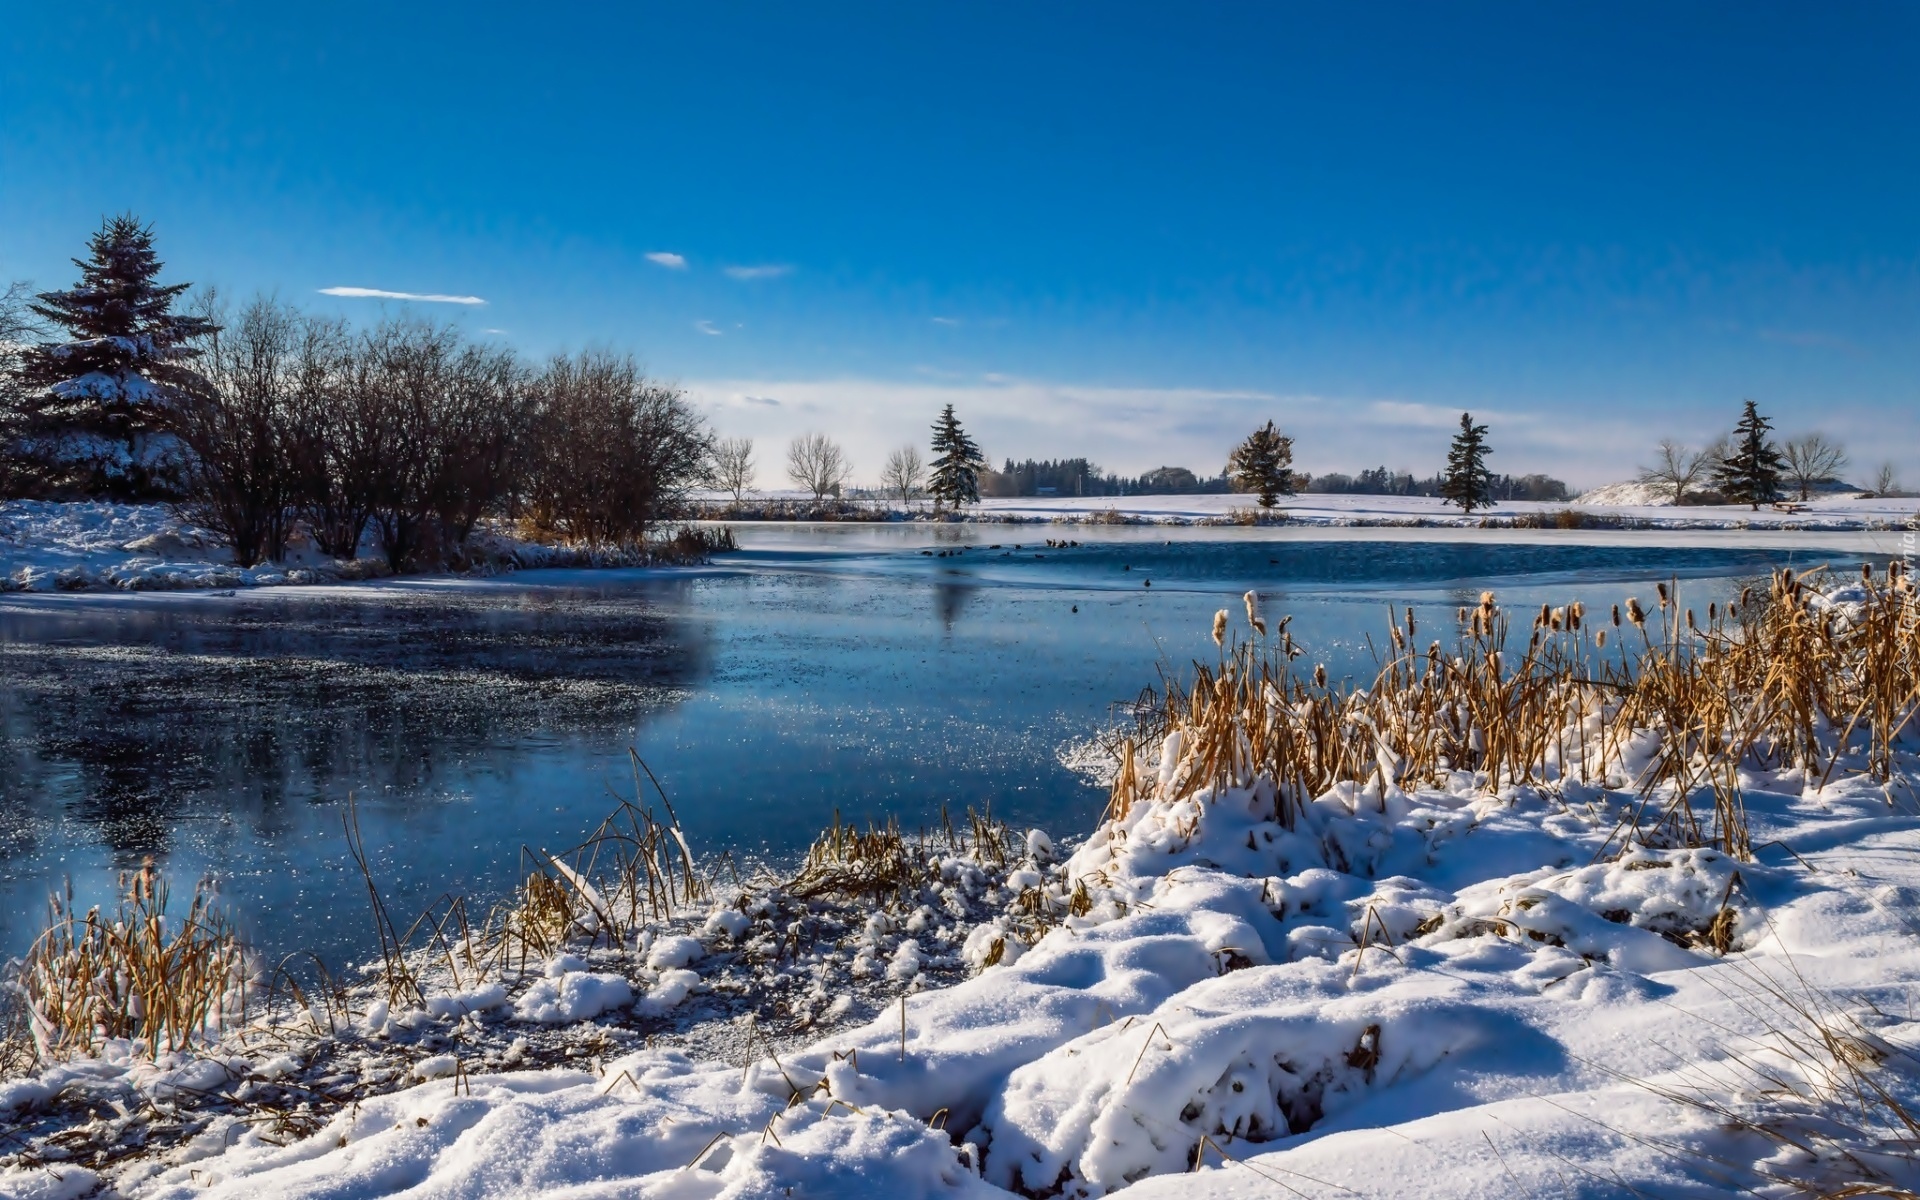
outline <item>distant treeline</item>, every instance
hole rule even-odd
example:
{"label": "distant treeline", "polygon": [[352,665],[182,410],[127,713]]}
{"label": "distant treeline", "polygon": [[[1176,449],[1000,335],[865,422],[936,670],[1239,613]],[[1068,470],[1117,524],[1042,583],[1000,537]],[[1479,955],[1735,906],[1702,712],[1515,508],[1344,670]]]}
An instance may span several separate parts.
{"label": "distant treeline", "polygon": [[1149,494],[1220,494],[1234,491],[1225,475],[1202,478],[1185,467],[1163,466],[1133,478],[1104,472],[1101,467],[1084,458],[1015,461],[1008,458],[1001,470],[981,472],[980,493],[986,497],[1081,496],[1119,496]]}
{"label": "distant treeline", "polygon": [[[1115,476],[1085,458],[1015,461],[1008,458],[1000,470],[981,473],[980,494],[993,497],[1091,497],[1157,494],[1223,494],[1235,491],[1226,475],[1201,477],[1184,467],[1161,467],[1136,477]],[[1381,466],[1351,475],[1332,471],[1318,476],[1295,475],[1300,490],[1308,493],[1410,496],[1439,496],[1442,476],[1421,478]],[[1566,483],[1541,473],[1521,476],[1493,475],[1490,487],[1492,501],[1562,501],[1570,498]]]}
{"label": "distant treeline", "polygon": [[[1354,475],[1332,472],[1308,478],[1301,490],[1308,493],[1407,496],[1439,496],[1444,478],[1439,474],[1422,479],[1405,472],[1394,472],[1382,466],[1361,471]],[[1564,482],[1542,474],[1529,474],[1524,476],[1494,475],[1490,478],[1488,498],[1494,501],[1564,501],[1570,498],[1568,488]]]}

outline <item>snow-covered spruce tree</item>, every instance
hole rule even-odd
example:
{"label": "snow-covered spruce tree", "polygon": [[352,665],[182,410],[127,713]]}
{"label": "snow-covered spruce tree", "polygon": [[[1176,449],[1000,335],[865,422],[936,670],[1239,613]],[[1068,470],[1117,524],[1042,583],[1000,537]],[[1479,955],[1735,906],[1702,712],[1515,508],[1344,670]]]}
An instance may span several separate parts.
{"label": "snow-covered spruce tree", "polygon": [[31,309],[46,322],[69,333],[68,340],[36,344],[22,354],[18,439],[20,451],[48,490],[133,499],[178,496],[184,480],[184,453],[170,427],[175,414],[203,390],[206,383],[189,364],[200,352],[190,343],[212,331],[209,321],[170,310],[189,283],[158,284],[161,263],[154,253],[152,231],[131,214],[108,219],[89,241],[89,258],[73,260],[83,273],[77,287],[40,294]]}
{"label": "snow-covered spruce tree", "polygon": [[1485,456],[1493,452],[1486,442],[1487,426],[1473,424],[1470,412],[1462,414],[1461,429],[1451,443],[1446,470],[1441,482],[1440,494],[1447,502],[1460,505],[1464,512],[1471,513],[1476,507],[1491,506],[1491,475],[1485,465]]}
{"label": "snow-covered spruce tree", "polygon": [[1735,427],[1729,450],[1716,464],[1714,478],[1717,489],[1732,503],[1748,502],[1755,511],[1762,504],[1778,500],[1778,486],[1784,463],[1778,447],[1766,437],[1772,426],[1758,411],[1755,402],[1746,400],[1741,418]]}
{"label": "snow-covered spruce tree", "polygon": [[977,444],[966,434],[956,417],[952,405],[948,403],[933,428],[931,474],[927,492],[935,501],[937,509],[944,505],[957,510],[967,503],[977,503],[979,499],[978,476],[986,464]]}
{"label": "snow-covered spruce tree", "polygon": [[1292,469],[1292,438],[1282,435],[1270,419],[1231,452],[1227,465],[1227,473],[1234,487],[1243,492],[1259,494],[1259,506],[1269,509],[1274,507],[1279,496],[1295,494],[1296,485]]}

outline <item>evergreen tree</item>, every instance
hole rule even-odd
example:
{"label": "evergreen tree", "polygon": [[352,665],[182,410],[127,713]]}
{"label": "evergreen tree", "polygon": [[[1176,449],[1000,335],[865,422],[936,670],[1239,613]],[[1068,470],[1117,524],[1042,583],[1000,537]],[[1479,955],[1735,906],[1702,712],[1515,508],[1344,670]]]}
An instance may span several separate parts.
{"label": "evergreen tree", "polygon": [[1294,495],[1296,484],[1291,468],[1292,454],[1291,438],[1282,435],[1270,419],[1233,450],[1229,458],[1226,472],[1234,486],[1242,492],[1258,493],[1260,507],[1272,509],[1279,495]]}
{"label": "evergreen tree", "polygon": [[933,428],[931,476],[927,490],[938,506],[946,504],[957,510],[965,504],[979,501],[978,476],[986,464],[976,443],[966,434],[956,417],[952,405],[948,404]]}
{"label": "evergreen tree", "polygon": [[1453,439],[1439,493],[1447,502],[1460,505],[1464,512],[1471,513],[1476,507],[1491,506],[1492,477],[1483,460],[1493,450],[1486,444],[1487,426],[1473,424],[1470,413],[1463,413],[1460,432]]}
{"label": "evergreen tree", "polygon": [[1778,447],[1765,436],[1773,427],[1758,413],[1756,403],[1747,399],[1741,420],[1736,425],[1731,449],[1721,456],[1714,469],[1715,486],[1731,501],[1749,503],[1756,511],[1761,503],[1778,499],[1778,484],[1784,463]]}
{"label": "evergreen tree", "polygon": [[106,220],[89,242],[89,258],[72,260],[81,270],[81,282],[70,290],[40,294],[31,309],[48,323],[66,330],[70,340],[37,344],[23,353],[17,432],[20,450],[49,488],[126,498],[176,494],[185,455],[169,428],[178,413],[204,391],[205,383],[189,364],[200,353],[191,342],[214,331],[208,319],[171,313],[172,304],[190,284],[157,284],[162,265],[154,253],[152,231],[129,214]]}

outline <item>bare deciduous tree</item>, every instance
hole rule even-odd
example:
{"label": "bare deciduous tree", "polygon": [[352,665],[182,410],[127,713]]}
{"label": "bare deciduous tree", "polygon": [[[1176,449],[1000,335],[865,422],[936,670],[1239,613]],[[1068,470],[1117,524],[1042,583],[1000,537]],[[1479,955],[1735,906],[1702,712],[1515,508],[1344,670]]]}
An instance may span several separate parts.
{"label": "bare deciduous tree", "polygon": [[1842,446],[1818,432],[1811,432],[1785,441],[1782,450],[1784,476],[1797,487],[1800,501],[1809,500],[1814,484],[1836,480],[1840,471],[1848,464],[1848,458]]}
{"label": "bare deciduous tree", "polygon": [[297,502],[317,547],[331,558],[354,560],[371,514],[382,471],[381,421],[368,359],[342,320],[310,316],[303,322],[296,354],[292,431],[286,451]]}
{"label": "bare deciduous tree", "polygon": [[790,441],[787,455],[788,475],[797,485],[810,491],[816,503],[830,494],[837,495],[849,476],[850,468],[843,450],[825,434],[809,431]]}
{"label": "bare deciduous tree", "polygon": [[1693,451],[1675,439],[1667,438],[1658,443],[1654,465],[1640,468],[1636,477],[1638,482],[1668,490],[1672,503],[1683,504],[1687,493],[1708,477],[1719,457],[1713,447]]}
{"label": "bare deciduous tree", "polygon": [[1901,484],[1897,465],[1890,460],[1881,464],[1874,476],[1872,487],[1875,494],[1882,497],[1892,497],[1901,495]]}
{"label": "bare deciduous tree", "polygon": [[901,507],[906,509],[921,493],[925,475],[925,465],[916,447],[911,444],[905,444],[891,452],[882,471],[881,481],[884,489],[898,497]]}
{"label": "bare deciduous tree", "polygon": [[537,401],[533,455],[526,486],[528,512],[536,526],[592,547],[638,544],[652,525],[675,510],[690,489],[707,476],[714,444],[711,435],[682,392],[648,379],[630,357],[589,350],[574,356],[555,356],[532,386]]}
{"label": "bare deciduous tree", "polygon": [[197,306],[210,327],[199,340],[204,387],[176,409],[172,429],[190,451],[186,475],[190,499],[181,506],[191,519],[223,535],[242,568],[282,557],[293,512],[293,481],[285,451],[291,435],[300,314],[264,296],[253,301],[230,323],[210,291]]}
{"label": "bare deciduous tree", "polygon": [[755,464],[753,460],[753,439],[744,437],[720,438],[714,445],[711,479],[714,486],[731,494],[735,504],[742,503],[745,494],[753,485],[755,477]]}
{"label": "bare deciduous tree", "polygon": [[21,433],[25,415],[20,403],[24,390],[20,382],[21,351],[43,333],[43,324],[29,306],[32,296],[32,285],[26,281],[13,281],[0,294],[0,499],[7,498],[28,484],[24,461],[17,461],[19,447],[15,445]]}

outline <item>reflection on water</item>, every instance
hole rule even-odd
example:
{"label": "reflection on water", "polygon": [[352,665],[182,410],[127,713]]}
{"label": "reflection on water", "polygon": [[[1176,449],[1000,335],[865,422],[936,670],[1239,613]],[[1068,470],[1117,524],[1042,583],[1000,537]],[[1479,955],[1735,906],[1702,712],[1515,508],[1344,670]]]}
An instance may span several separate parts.
{"label": "reflection on water", "polygon": [[[1784,551],[1237,538],[1077,531],[1082,548],[1053,551],[1028,531],[952,525],[927,532],[771,531],[717,569],[662,578],[638,572],[540,572],[497,583],[436,583],[236,596],[8,598],[0,621],[0,953],[24,948],[48,888],[70,873],[82,898],[105,898],[114,872],[157,854],[180,879],[211,872],[269,949],[316,948],[335,958],[365,952],[364,893],[344,854],[339,824],[349,790],[396,908],[416,908],[448,889],[483,899],[511,888],[521,846],[564,849],[592,826],[626,782],[625,748],[635,746],[664,780],[697,848],[790,857],[837,811],[853,819],[896,814],[910,826],[971,804],[1070,833],[1085,827],[1104,797],[1057,762],[1057,748],[1100,727],[1159,670],[1211,655],[1210,614],[1254,586],[1271,614],[1294,612],[1293,635],[1336,672],[1370,673],[1367,634],[1380,630],[1384,602],[1414,604],[1426,628],[1447,629],[1452,607],[1493,586],[1513,605],[1618,600],[1622,581],[1679,576],[1701,603],[1794,556]],[[964,554],[923,558],[933,533]]]}

